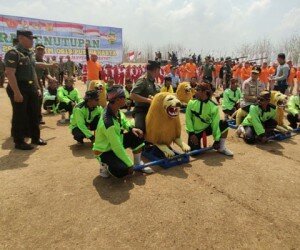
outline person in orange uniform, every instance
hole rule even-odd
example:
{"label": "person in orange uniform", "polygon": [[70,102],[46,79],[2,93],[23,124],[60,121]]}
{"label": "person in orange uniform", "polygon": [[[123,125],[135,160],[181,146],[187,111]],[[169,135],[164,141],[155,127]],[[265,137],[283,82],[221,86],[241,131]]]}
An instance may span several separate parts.
{"label": "person in orange uniform", "polygon": [[215,71],[214,71],[216,82],[216,89],[218,89],[221,85],[221,79],[219,77],[220,71],[223,65],[224,64],[220,61],[217,61],[215,65]]}
{"label": "person in orange uniform", "polygon": [[[269,66],[269,77],[275,76],[277,67],[277,63],[274,62],[270,68]],[[274,82],[272,81],[268,81],[270,82],[269,85],[269,89],[270,91],[273,90],[274,86]]]}
{"label": "person in orange uniform", "polygon": [[187,76],[186,66],[186,62],[184,61],[183,61],[179,68],[179,73],[180,79],[182,82],[186,80]]}
{"label": "person in orange uniform", "polygon": [[196,74],[197,68],[197,67],[195,63],[194,64],[193,59],[189,59],[189,61],[186,65],[187,77],[187,81],[190,81],[192,77],[197,77],[197,72]]}
{"label": "person in orange uniform", "polygon": [[172,65],[170,60],[168,60],[168,64],[164,67],[164,74],[166,75],[170,74],[171,70],[171,67]]}
{"label": "person in orange uniform", "polygon": [[297,68],[296,76],[297,80],[297,93],[299,93],[300,89],[300,66],[298,67]]}
{"label": "person in orange uniform", "polygon": [[241,71],[243,66],[242,63],[237,63],[233,68],[233,78],[234,78],[238,80],[238,84],[240,87],[242,83],[241,76]]}
{"label": "person in orange uniform", "polygon": [[86,52],[87,70],[87,90],[89,90],[89,85],[90,81],[95,80],[99,80],[99,76],[101,75],[102,68],[101,64],[97,61],[98,59],[97,55],[92,53],[90,57],[89,54],[88,44],[86,44]]}
{"label": "person in orange uniform", "polygon": [[259,76],[259,78],[260,82],[264,84],[265,85],[265,89],[269,89],[269,71],[267,62],[263,62],[262,69],[261,67],[261,72]]}
{"label": "person in orange uniform", "polygon": [[242,81],[244,81],[248,79],[249,77],[250,79],[251,74],[251,70],[250,63],[247,61],[246,60],[244,67],[242,67],[241,72],[241,77]]}
{"label": "person in orange uniform", "polygon": [[286,63],[289,65],[290,69],[289,76],[287,81],[290,89],[289,90],[289,94],[292,95],[294,89],[295,81],[294,83],[294,78],[296,78],[296,73],[297,73],[295,68],[294,68],[291,60],[290,60]]}

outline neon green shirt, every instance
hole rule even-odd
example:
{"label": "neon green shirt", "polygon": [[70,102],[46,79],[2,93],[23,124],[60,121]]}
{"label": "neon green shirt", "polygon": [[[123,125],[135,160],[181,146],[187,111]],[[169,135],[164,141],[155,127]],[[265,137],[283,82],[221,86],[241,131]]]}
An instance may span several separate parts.
{"label": "neon green shirt", "polygon": [[187,106],[185,115],[186,119],[186,130],[189,134],[198,133],[203,131],[210,126],[212,127],[213,136],[215,141],[219,141],[221,136],[221,132],[219,127],[220,117],[218,107],[214,102],[209,99],[205,101],[201,101],[197,99],[194,99],[189,101]]}
{"label": "neon green shirt", "polygon": [[234,91],[229,88],[225,90],[223,94],[222,106],[222,110],[231,110],[235,107],[236,103],[238,103],[242,97],[242,94],[240,88],[238,88]]}
{"label": "neon green shirt", "polygon": [[69,91],[63,86],[62,86],[58,88],[57,93],[57,97],[59,102],[64,102],[68,104],[68,103],[72,101],[73,102],[78,103],[82,101],[82,99],[79,92],[76,88],[74,88],[70,91]]}
{"label": "neon green shirt", "polygon": [[287,108],[288,106],[287,111],[290,113],[295,116],[296,115],[298,115],[300,110],[300,96],[298,95],[293,95],[295,96],[291,96],[288,102],[287,106]]}
{"label": "neon green shirt", "polygon": [[274,105],[270,104],[269,104],[266,111],[263,111],[261,107],[258,105],[251,105],[250,108],[249,113],[246,117],[242,123],[243,126],[252,126],[254,129],[256,134],[259,135],[266,133],[263,125],[263,121],[264,122],[270,119],[275,119],[276,117],[276,108]]}
{"label": "neon green shirt", "polygon": [[103,109],[101,106],[97,106],[97,107],[93,109],[89,109],[87,106],[85,101],[83,101],[76,105],[73,110],[73,114],[71,115],[69,128],[72,130],[77,127],[83,132],[87,139],[93,136],[92,132],[87,128],[86,124],[88,124],[92,122],[96,116],[101,116]]}

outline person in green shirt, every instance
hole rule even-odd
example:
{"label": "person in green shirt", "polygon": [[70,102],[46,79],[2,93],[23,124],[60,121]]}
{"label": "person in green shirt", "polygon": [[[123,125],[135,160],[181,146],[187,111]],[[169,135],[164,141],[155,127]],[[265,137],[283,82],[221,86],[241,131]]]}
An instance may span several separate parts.
{"label": "person in green shirt", "polygon": [[242,94],[240,89],[238,86],[238,79],[232,78],[230,81],[230,88],[226,89],[223,94],[222,107],[222,109],[225,115],[225,120],[226,120],[236,112],[237,109],[239,109],[239,104],[242,97]]}
{"label": "person in green shirt", "polygon": [[99,94],[97,90],[91,90],[86,92],[84,100],[76,105],[73,110],[73,114],[71,115],[70,124],[69,128],[71,129],[74,140],[75,140],[82,144],[85,143],[82,141],[86,138],[94,142],[95,138],[91,131],[95,131],[97,127],[103,108],[100,106],[98,106]]}
{"label": "person in green shirt", "polygon": [[201,144],[200,141],[204,132],[207,136],[213,134],[214,140],[213,148],[219,152],[228,156],[233,156],[233,154],[230,150],[226,148],[225,143],[227,137],[228,129],[228,125],[226,121],[220,119],[218,105],[211,100],[212,92],[211,87],[209,83],[200,83],[195,87],[196,92],[193,99],[189,101],[186,110],[185,119],[186,117],[186,130],[188,134],[188,144],[191,148],[192,151],[201,148]]}
{"label": "person in green shirt", "polygon": [[[74,84],[74,78],[70,77],[65,79],[65,86],[62,86],[58,88],[57,93],[57,98],[59,102],[58,109],[60,111],[64,111],[69,113],[69,117],[72,115],[73,107],[77,104],[82,101],[82,99],[78,90],[73,86]],[[64,120],[64,112],[62,112],[62,120]]]}
{"label": "person in green shirt", "polygon": [[[121,178],[132,173],[134,165],[142,164],[141,159],[141,153],[144,146],[143,131],[134,127],[133,125],[119,109],[124,106],[126,101],[123,86],[115,85],[108,89],[107,97],[109,104],[104,110],[97,128],[95,141],[93,149],[95,155],[101,163],[100,172],[100,176],[105,177],[109,177],[109,173],[117,178]],[[127,153],[125,148],[131,148],[133,153],[134,159],[133,161]],[[153,172],[151,167],[149,171]]]}
{"label": "person in green shirt", "polygon": [[242,125],[245,131],[244,136],[244,141],[248,144],[253,144],[257,140],[264,143],[268,141],[268,136],[272,136],[273,132],[277,125],[276,118],[276,106],[271,104],[270,103],[270,92],[266,91],[262,91],[259,95],[258,100],[258,105],[251,105],[248,114],[244,120],[243,119]]}
{"label": "person in green shirt", "polygon": [[300,121],[300,89],[299,87],[298,94],[298,95],[291,96],[288,102],[287,107],[288,107],[287,109],[288,113],[287,118],[290,123],[290,126],[294,129],[298,128],[297,127],[297,123],[299,123]]}

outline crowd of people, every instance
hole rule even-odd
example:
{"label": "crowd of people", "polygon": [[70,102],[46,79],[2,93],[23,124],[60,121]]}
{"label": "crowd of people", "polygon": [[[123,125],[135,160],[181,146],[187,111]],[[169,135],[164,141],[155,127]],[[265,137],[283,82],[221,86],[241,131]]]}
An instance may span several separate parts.
{"label": "crowd of people", "polygon": [[[213,135],[213,149],[227,156],[234,156],[225,144],[229,128],[228,122],[240,108],[245,112],[245,117],[240,125],[246,143],[266,142],[276,127],[276,107],[270,103],[271,90],[279,91],[283,94],[290,96],[287,106],[289,124],[293,128],[298,128],[300,120],[300,68],[295,68],[290,60],[286,62],[284,53],[278,54],[277,62],[269,65],[264,61],[261,66],[254,62],[240,62],[229,57],[215,60],[208,55],[202,63],[195,62],[195,58],[175,62],[170,60],[165,66],[161,66],[159,57],[143,66],[103,65],[98,61],[97,55],[89,53],[89,47],[86,43],[86,63],[77,66],[68,55],[65,62],[61,56],[56,63],[56,57],[44,61],[45,49],[44,44],[36,44],[32,51],[34,37],[31,31],[18,30],[16,46],[5,54],[4,63],[0,59],[0,88],[4,84],[4,71],[8,81],[7,92],[12,104],[13,112],[11,133],[17,150],[33,150],[32,144],[43,146],[47,144],[41,137],[39,125],[44,123],[42,116],[42,108],[49,113],[62,113],[61,123],[70,122],[69,127],[74,140],[83,145],[85,138],[93,142],[93,151],[100,164],[100,176],[105,177],[114,176],[120,178],[132,173],[134,165],[142,165],[141,156],[142,150],[148,143],[143,140],[146,130],[145,119],[154,96],[160,92],[175,93],[180,83],[189,82],[195,96],[187,104],[185,115],[186,131],[188,135],[188,144],[192,150],[201,148],[201,137]],[[104,105],[99,105],[100,88],[91,90],[91,83],[98,81],[108,94]],[[76,77],[86,82],[87,90],[83,98],[75,85]],[[128,112],[133,108],[134,123],[120,110],[125,108]],[[222,100],[222,109],[225,118],[221,119],[219,109],[219,101]],[[126,152],[125,148],[132,148],[133,160]],[[149,166],[142,170],[146,173],[154,172]],[[26,142],[24,138],[31,138],[31,144]],[[297,84],[296,95],[293,95],[295,84]],[[69,114],[67,120],[65,113]]]}

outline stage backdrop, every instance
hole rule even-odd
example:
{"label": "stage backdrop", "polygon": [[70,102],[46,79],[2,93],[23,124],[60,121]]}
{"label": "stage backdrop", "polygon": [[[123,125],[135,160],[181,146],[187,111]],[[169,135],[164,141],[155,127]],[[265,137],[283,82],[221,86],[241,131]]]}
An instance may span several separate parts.
{"label": "stage backdrop", "polygon": [[21,29],[31,30],[38,38],[36,42],[44,44],[46,47],[46,56],[56,55],[57,56],[63,56],[70,55],[72,59],[77,62],[85,62],[85,43],[88,42],[90,53],[96,53],[102,63],[107,64],[107,63],[114,64],[121,63],[122,61],[123,50],[122,45],[122,29],[118,28],[101,26],[95,26],[73,23],[62,22],[12,16],[0,15],[0,55],[4,55],[12,46],[12,39],[16,37],[16,30]]}

